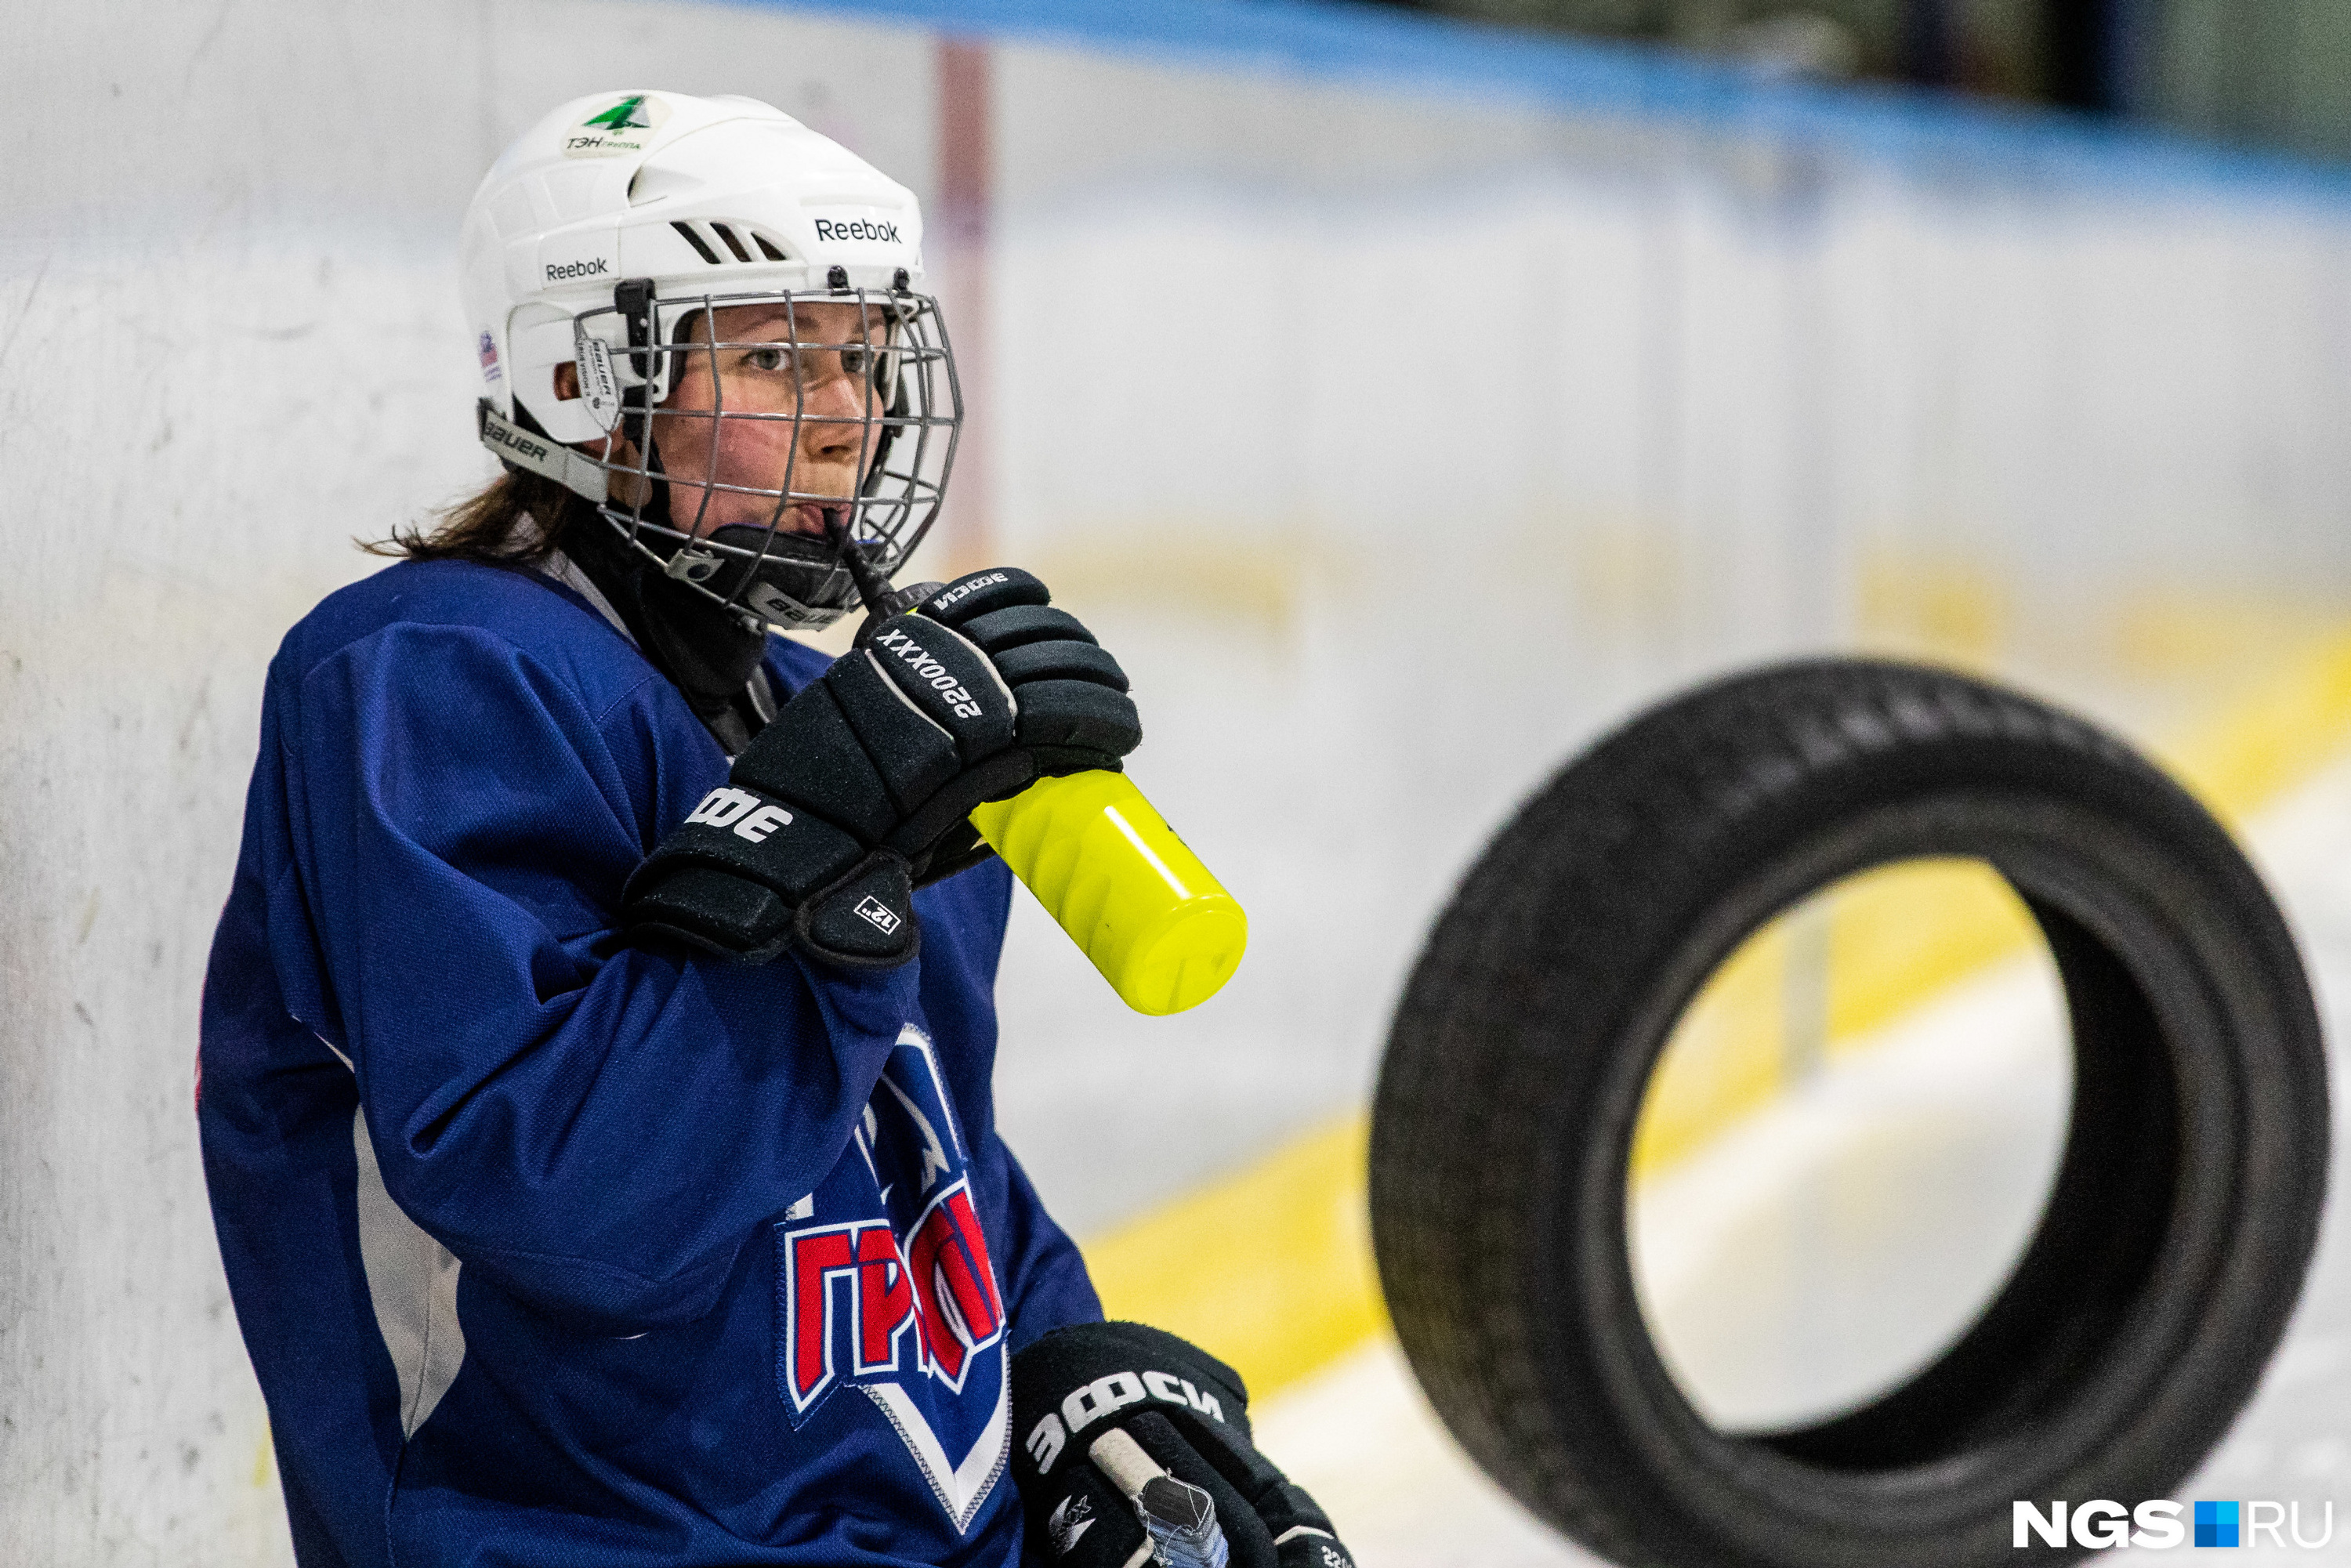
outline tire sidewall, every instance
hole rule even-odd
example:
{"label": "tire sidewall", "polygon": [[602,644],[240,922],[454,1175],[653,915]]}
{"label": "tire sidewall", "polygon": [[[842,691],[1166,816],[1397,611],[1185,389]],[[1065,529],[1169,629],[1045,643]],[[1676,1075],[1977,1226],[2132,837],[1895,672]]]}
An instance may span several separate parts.
{"label": "tire sidewall", "polygon": [[[2010,1545],[2013,1500],[2161,1496],[2220,1436],[2266,1359],[2313,1240],[2325,1168],[2324,1074],[2307,990],[2283,921],[2230,839],[2190,799],[2126,749],[2066,716],[1956,676],[1892,668],[1946,703],[1942,723],[1806,749],[1805,715],[1791,725],[1798,759],[1725,760],[1687,820],[1651,837],[1638,885],[1581,890],[1604,903],[1605,957],[1491,955],[1483,972],[1504,991],[1425,1009],[1420,1025],[1484,1032],[1479,1071],[1498,1109],[1476,1208],[1481,1223],[1524,1237],[1510,1272],[1473,1260],[1477,1298],[1524,1301],[1529,1325],[1489,1337],[1533,1398],[1455,1425],[1465,1442],[1524,1501],[1558,1520],[1560,1494],[1544,1471],[1575,1467],[1580,1515],[1563,1522],[1626,1562],[1684,1560],[1821,1568],[2053,1560],[2076,1554]],[[1708,1427],[1673,1382],[1646,1331],[1628,1255],[1626,1171],[1644,1093],[1676,1019],[1730,950],[1774,915],[1839,878],[1894,862],[1938,853],[1983,860],[2116,949],[2163,1021],[2182,1114],[2179,1208],[2139,1308],[2032,1430],[1928,1463],[1855,1475],[1808,1463]],[[1429,954],[1476,944],[1479,910],[1541,920],[1541,891],[1513,885],[1548,827],[1531,807],[1472,874]],[[1463,1384],[1463,1343],[1430,1359],[1440,1407],[1495,1400]],[[1581,784],[1604,796],[1607,764],[1640,748],[1638,724],[1596,752]],[[1610,1511],[1635,1523],[1612,1531],[1594,1523]],[[1383,1073],[1381,1116],[1400,1112]],[[1425,959],[1412,988],[1443,980]],[[1955,683],[1963,722],[1948,721]]]}

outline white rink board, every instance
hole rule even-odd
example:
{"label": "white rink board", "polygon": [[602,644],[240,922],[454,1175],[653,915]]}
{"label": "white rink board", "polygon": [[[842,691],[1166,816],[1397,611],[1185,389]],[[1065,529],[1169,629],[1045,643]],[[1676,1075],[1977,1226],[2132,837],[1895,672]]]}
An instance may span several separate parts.
{"label": "white rink board", "polygon": [[[1455,873],[1512,803],[1603,724],[1685,681],[1776,652],[1855,643],[1874,560],[1933,561],[1998,601],[1992,637],[1962,650],[2132,726],[2163,716],[2182,690],[2112,664],[2102,616],[2147,591],[2343,596],[2351,503],[2351,225],[2326,180],[2167,176],[2090,154],[2064,180],[1936,132],[1932,155],[1782,135],[1767,94],[1750,131],[1414,89],[1019,41],[998,48],[990,360],[970,391],[990,407],[994,550],[1044,570],[1133,669],[1152,737],[1134,774],[1251,908],[1253,955],[1227,996],[1186,1019],[1128,1015],[1025,902],[1006,965],[1003,1122],[1052,1203],[1082,1232],[1117,1222],[1361,1102],[1401,972]],[[566,95],[634,81],[765,96],[935,193],[937,40],[911,26],[784,8],[597,0],[157,6],[96,0],[8,18],[16,142],[0,190],[0,781],[18,828],[0,840],[0,1557],[47,1565],[266,1563],[284,1555],[266,1427],[218,1271],[188,1106],[203,956],[232,864],[266,660],[294,618],[376,563],[351,550],[486,476],[469,430],[475,361],[455,304],[455,230],[472,184],[507,136]]]}
{"label": "white rink board", "polygon": [[[1511,807],[1604,727],[1681,685],[1771,657],[1863,644],[1976,661],[2143,734],[2196,695],[2196,671],[2126,668],[2135,616],[2179,604],[2337,602],[2351,574],[2351,209],[2253,188],[2009,177],[1994,156],[1905,161],[1880,149],[1590,120],[1461,97],[1420,99],[1021,44],[1000,51],[1002,176],[987,394],[1001,420],[990,501],[996,554],[1035,566],[1097,627],[1134,675],[1149,737],[1130,770],[1252,912],[1251,955],[1225,993],[1190,1017],[1144,1021],[1126,1015],[1025,899],[1006,965],[1002,1120],[1050,1201],[1092,1231],[1246,1162],[1286,1129],[1361,1104],[1400,980],[1451,883]],[[1980,643],[1930,626],[1950,581],[1986,603]],[[1150,1116],[1103,1113],[1117,1096],[1149,1102]]]}

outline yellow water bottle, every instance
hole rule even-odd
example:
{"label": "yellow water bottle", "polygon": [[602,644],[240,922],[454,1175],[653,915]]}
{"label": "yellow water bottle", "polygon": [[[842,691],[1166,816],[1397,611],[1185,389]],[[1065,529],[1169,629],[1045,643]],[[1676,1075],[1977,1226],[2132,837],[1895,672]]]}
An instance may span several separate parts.
{"label": "yellow water bottle", "polygon": [[[1217,993],[1238,967],[1246,946],[1247,919],[1241,907],[1123,772],[1091,770],[1038,781],[1015,796],[974,810],[969,820],[1131,1008],[1155,1017],[1187,1010]],[[829,511],[825,526],[870,612],[869,625],[914,608],[943,585],[934,582],[893,591],[852,543],[842,517]]]}
{"label": "yellow water bottle", "polygon": [[1216,993],[1237,969],[1247,942],[1247,917],[1241,907],[1123,773],[1096,770],[1040,780],[1013,798],[983,805],[970,815],[975,826],[1131,1008],[1149,1015],[1186,1011]]}

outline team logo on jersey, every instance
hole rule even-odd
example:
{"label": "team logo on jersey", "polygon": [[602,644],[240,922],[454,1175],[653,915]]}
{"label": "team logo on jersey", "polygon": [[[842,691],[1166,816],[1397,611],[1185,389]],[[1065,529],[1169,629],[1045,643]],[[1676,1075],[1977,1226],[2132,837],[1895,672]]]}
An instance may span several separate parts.
{"label": "team logo on jersey", "polygon": [[971,1189],[970,1164],[928,1040],[911,1026],[902,1034],[852,1135],[853,1149],[794,1214],[778,1226],[778,1387],[792,1426],[800,1427],[841,1386],[855,1387],[882,1407],[959,1531],[967,1526],[1001,1470],[1008,1447],[1008,1394],[1002,1347],[1006,1310]]}

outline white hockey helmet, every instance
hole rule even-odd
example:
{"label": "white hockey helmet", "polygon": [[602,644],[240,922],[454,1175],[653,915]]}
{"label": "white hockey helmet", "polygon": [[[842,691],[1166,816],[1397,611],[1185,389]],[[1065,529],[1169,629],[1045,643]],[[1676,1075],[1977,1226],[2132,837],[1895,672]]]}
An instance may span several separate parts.
{"label": "white hockey helmet", "polygon": [[[935,300],[924,291],[921,210],[913,193],[838,144],[757,99],[632,90],[592,94],[560,106],[517,139],[492,166],[468,207],[461,245],[464,299],[483,375],[482,440],[504,463],[553,478],[589,499],[663,569],[749,618],[784,625],[824,625],[855,601],[844,541],[883,578],[901,565],[936,516],[961,417],[951,352]],[[714,329],[690,341],[694,323],[739,305],[783,306],[792,364],[807,350],[832,350],[872,378],[861,438],[866,457],[854,497],[796,489],[789,468],[773,487],[707,481],[686,489],[675,517],[651,413],[669,398],[675,367],[687,354],[714,353]],[[856,342],[820,343],[800,329],[794,306],[862,305]],[[701,526],[714,491],[769,499],[767,525]],[[794,505],[821,503],[842,528],[829,543],[782,528]],[[789,421],[796,426],[820,414],[726,410],[696,418]],[[579,396],[559,397],[555,372],[564,363],[577,366]]]}

